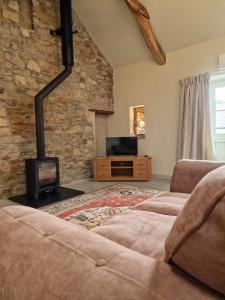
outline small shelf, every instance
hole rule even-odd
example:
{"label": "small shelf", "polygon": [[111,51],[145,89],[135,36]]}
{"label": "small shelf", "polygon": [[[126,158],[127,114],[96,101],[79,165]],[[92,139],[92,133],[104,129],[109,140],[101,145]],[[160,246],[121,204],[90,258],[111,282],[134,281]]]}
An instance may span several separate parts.
{"label": "small shelf", "polygon": [[95,112],[97,114],[102,114],[109,115],[114,114],[114,111],[99,110],[97,109],[89,109],[90,112]]}
{"label": "small shelf", "polygon": [[117,168],[113,167],[115,168],[111,168],[111,175],[112,177],[117,176],[129,176],[133,177],[133,168],[129,167],[128,168],[126,167],[115,167]]}
{"label": "small shelf", "polygon": [[116,179],[121,180],[126,180],[133,179],[133,175],[125,175],[127,176],[123,175],[112,175],[112,179],[114,180],[118,180]]}
{"label": "small shelf", "polygon": [[117,161],[111,161],[111,165],[112,169],[114,167],[133,167],[133,161],[131,161],[127,160],[129,161],[119,160]]}
{"label": "small shelf", "polygon": [[133,167],[129,166],[112,166],[111,169],[133,169]]}

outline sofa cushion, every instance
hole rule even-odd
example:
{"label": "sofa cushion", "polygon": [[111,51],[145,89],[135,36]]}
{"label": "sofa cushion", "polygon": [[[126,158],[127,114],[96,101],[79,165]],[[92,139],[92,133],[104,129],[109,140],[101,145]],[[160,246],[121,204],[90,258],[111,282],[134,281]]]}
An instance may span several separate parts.
{"label": "sofa cushion", "polygon": [[190,194],[164,192],[157,195],[155,197],[140,203],[135,206],[134,209],[148,211],[162,214],[171,215],[177,216],[183,208],[183,207],[187,200],[190,196]]}
{"label": "sofa cushion", "polygon": [[86,230],[79,226],[42,212],[22,206],[12,206],[0,210],[0,299],[4,300],[33,299],[54,300],[58,299],[77,300],[103,300],[107,299],[114,300],[146,300],[150,299],[161,300],[172,300],[177,299],[188,300],[192,299],[205,300],[212,300],[221,299],[220,295],[176,269],[177,268],[130,250],[98,235]]}
{"label": "sofa cushion", "polygon": [[167,236],[176,218],[177,217],[160,214],[150,212],[140,211],[133,211],[133,212],[114,217],[104,225],[95,228],[93,231],[117,243],[135,251],[142,253],[142,254],[156,258],[159,260],[163,260],[165,255],[164,244]]}
{"label": "sofa cushion", "polygon": [[225,206],[225,165],[211,172],[202,179],[193,192],[189,200],[185,205],[184,208],[177,218],[165,243],[166,255],[166,261],[172,260],[189,273],[213,288],[225,294]]}

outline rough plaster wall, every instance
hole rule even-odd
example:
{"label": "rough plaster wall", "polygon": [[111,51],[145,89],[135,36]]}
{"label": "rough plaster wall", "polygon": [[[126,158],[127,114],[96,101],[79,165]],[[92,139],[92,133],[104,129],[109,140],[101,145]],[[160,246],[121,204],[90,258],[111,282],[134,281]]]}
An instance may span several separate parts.
{"label": "rough plaster wall", "polygon": [[95,120],[95,124],[96,142],[96,156],[105,156],[106,154],[106,138],[108,135],[108,116],[104,115],[96,114]]}
{"label": "rough plaster wall", "polygon": [[[25,191],[25,180],[24,167],[25,158],[36,158],[35,134],[34,95],[62,70],[61,59],[60,39],[49,36],[49,28],[56,29],[59,25],[58,8],[55,3],[59,1],[30,0],[0,0],[0,7],[0,136],[0,198],[11,196]],[[45,112],[46,148],[48,156],[56,156],[60,157],[61,183],[68,183],[81,178],[87,177],[90,173],[91,159],[95,156],[94,143],[94,128],[91,114],[88,109],[96,109],[113,110],[112,88],[113,84],[113,70],[93,42],[74,13],[74,28],[80,31],[74,38],[75,55],[76,61],[73,74],[46,99],[44,108]]]}

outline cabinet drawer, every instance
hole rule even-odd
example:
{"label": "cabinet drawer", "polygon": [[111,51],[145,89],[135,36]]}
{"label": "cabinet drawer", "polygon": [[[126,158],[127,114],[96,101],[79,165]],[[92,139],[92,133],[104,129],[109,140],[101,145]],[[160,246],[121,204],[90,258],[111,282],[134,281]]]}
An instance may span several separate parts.
{"label": "cabinet drawer", "polygon": [[145,171],[148,167],[148,162],[146,161],[136,161],[135,164],[135,168],[138,169],[144,170],[145,168]]}
{"label": "cabinet drawer", "polygon": [[110,180],[111,176],[111,174],[105,173],[98,173],[96,177],[98,181],[99,180],[104,180],[102,181],[106,180]]}
{"label": "cabinet drawer", "polygon": [[107,178],[111,176],[111,171],[110,162],[108,161],[104,161],[105,160],[101,161],[98,161],[97,164],[97,176],[102,178],[107,177]]}
{"label": "cabinet drawer", "polygon": [[97,166],[98,170],[103,169],[110,169],[110,162],[106,161],[99,161],[98,163],[97,161]]}
{"label": "cabinet drawer", "polygon": [[148,173],[146,169],[140,170],[142,169],[136,169],[134,173],[135,178],[139,179],[137,178],[144,179],[148,177]]}
{"label": "cabinet drawer", "polygon": [[103,176],[107,176],[107,177],[111,176],[111,170],[107,169],[98,169],[97,171],[97,175],[102,177]]}

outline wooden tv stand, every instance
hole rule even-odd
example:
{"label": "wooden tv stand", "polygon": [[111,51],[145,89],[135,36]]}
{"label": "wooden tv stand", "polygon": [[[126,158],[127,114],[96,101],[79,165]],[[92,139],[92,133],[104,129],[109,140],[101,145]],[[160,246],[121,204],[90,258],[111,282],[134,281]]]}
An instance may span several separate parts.
{"label": "wooden tv stand", "polygon": [[107,156],[103,157],[97,157],[94,161],[94,181],[147,181],[151,179],[151,157],[145,156]]}

